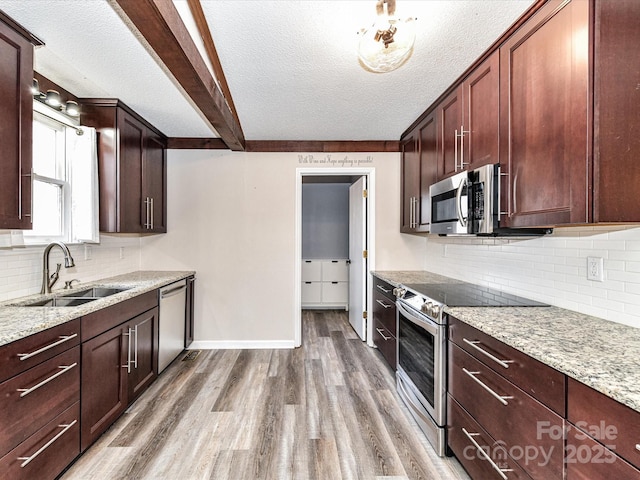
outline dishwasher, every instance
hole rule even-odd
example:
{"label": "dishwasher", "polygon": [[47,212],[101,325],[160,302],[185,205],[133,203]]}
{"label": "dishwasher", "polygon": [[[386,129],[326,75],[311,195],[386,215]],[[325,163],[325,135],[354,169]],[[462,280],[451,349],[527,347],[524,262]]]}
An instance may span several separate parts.
{"label": "dishwasher", "polygon": [[159,349],[158,372],[159,374],[184,350],[185,334],[186,292],[186,279],[170,284],[160,289],[159,297]]}

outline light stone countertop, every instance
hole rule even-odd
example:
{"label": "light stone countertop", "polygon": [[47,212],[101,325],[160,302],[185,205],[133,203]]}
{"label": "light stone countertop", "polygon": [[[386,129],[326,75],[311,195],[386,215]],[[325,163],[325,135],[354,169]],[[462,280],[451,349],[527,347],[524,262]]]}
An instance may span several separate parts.
{"label": "light stone countertop", "polygon": [[[635,410],[640,412],[640,329],[557,307],[447,307],[446,312],[460,320],[509,345]],[[442,276],[425,272],[376,271],[372,274],[395,285],[410,283],[442,283]],[[448,280],[453,283],[463,283],[453,279]]]}
{"label": "light stone countertop", "polygon": [[[196,274],[192,271],[138,271],[73,286],[73,290],[55,290],[52,294],[44,295],[38,294],[0,302],[0,346],[4,345],[88,314],[188,277]],[[82,305],[71,307],[39,307],[35,306],[25,307],[25,304],[62,295],[72,295],[73,291],[78,291],[96,286],[128,289],[113,295],[95,300]]]}

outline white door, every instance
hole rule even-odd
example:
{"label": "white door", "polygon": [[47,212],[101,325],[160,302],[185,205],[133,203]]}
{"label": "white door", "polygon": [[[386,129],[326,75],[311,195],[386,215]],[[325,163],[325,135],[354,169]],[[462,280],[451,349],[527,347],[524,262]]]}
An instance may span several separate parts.
{"label": "white door", "polygon": [[349,278],[349,322],[362,340],[366,340],[366,320],[363,316],[367,303],[367,260],[363,254],[367,249],[366,241],[367,221],[367,199],[365,194],[367,186],[366,177],[363,176],[350,186],[349,201],[349,255],[350,259]]}

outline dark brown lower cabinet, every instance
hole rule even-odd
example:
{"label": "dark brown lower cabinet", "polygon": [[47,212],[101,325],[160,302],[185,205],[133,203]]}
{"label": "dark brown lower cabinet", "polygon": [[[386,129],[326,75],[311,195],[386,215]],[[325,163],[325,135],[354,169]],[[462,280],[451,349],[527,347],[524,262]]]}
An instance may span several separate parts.
{"label": "dark brown lower cabinet", "polygon": [[20,480],[54,480],[80,452],[80,411],[79,402],[76,402],[3,457],[0,461],[0,475],[3,479]]}
{"label": "dark brown lower cabinet", "polygon": [[395,297],[393,293],[394,286],[374,276],[373,287],[373,314],[372,316],[374,324],[373,341],[375,345],[394,371],[397,369],[397,337],[396,314]]}
{"label": "dark brown lower cabinet", "polygon": [[122,413],[133,400],[155,379],[157,370],[158,309],[156,307],[83,343],[82,348],[82,423],[81,446],[83,451],[97,439]]}

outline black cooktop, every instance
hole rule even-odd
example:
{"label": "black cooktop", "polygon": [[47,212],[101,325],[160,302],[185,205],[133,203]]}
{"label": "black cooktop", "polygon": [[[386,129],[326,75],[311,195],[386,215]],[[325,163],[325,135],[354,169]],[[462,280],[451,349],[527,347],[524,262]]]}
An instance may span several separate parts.
{"label": "black cooktop", "polygon": [[408,288],[413,291],[431,299],[451,307],[500,307],[533,306],[540,307],[549,305],[543,303],[503,292],[487,287],[464,283],[450,283],[446,284],[403,284]]}

